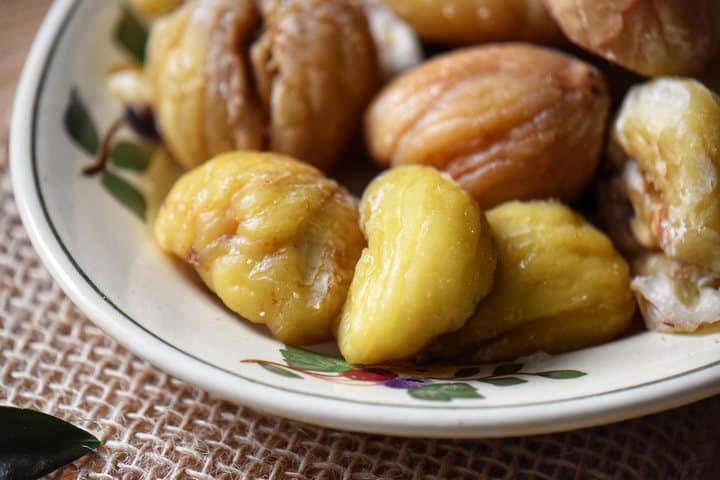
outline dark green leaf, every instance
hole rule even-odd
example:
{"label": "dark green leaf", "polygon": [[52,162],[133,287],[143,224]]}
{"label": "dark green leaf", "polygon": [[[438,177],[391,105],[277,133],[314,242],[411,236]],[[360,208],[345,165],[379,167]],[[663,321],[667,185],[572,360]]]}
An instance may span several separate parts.
{"label": "dark green leaf", "polygon": [[287,347],[281,350],[281,354],[289,366],[303,370],[326,372],[343,372],[352,369],[351,365],[343,360],[325,355],[294,347]]}
{"label": "dark green leaf", "polygon": [[146,45],[148,40],[148,31],[147,27],[135,14],[129,7],[124,7],[122,15],[115,27],[114,34],[115,40],[136,60],[142,65],[145,60]]}
{"label": "dark green leaf", "polygon": [[481,370],[476,367],[466,367],[458,370],[453,374],[453,378],[464,378],[471,377],[475,376],[479,374]]}
{"label": "dark green leaf", "polygon": [[59,419],[37,411],[0,406],[0,480],[27,480],[41,477],[95,450],[100,445],[100,441],[89,433]]}
{"label": "dark green leaf", "polygon": [[419,387],[408,390],[409,395],[417,399],[436,401],[450,401],[457,398],[485,398],[472,386],[465,383],[440,383],[436,384],[432,384]]}
{"label": "dark green leaf", "polygon": [[275,374],[291,378],[298,378],[302,379],[303,377],[291,371],[277,366],[272,364],[260,362],[259,365],[265,369]]}
{"label": "dark green leaf", "polygon": [[145,198],[136,188],[120,177],[105,169],[102,176],[102,184],[117,200],[129,209],[144,221],[146,218],[146,210],[147,206]]}
{"label": "dark green leaf", "polygon": [[508,375],[516,373],[523,368],[523,364],[517,363],[512,364],[505,364],[499,365],[493,370],[493,375]]}
{"label": "dark green leaf", "polygon": [[584,376],[587,374],[581,371],[573,370],[554,370],[552,371],[537,372],[537,375],[548,378],[555,379],[572,379]]}
{"label": "dark green leaf", "polygon": [[494,386],[503,387],[516,385],[524,383],[527,383],[527,380],[521,378],[515,377],[500,377],[498,378],[489,378],[480,380],[480,381],[494,385]]}
{"label": "dark green leaf", "polygon": [[119,167],[141,172],[145,171],[149,167],[154,149],[146,145],[133,143],[128,141],[120,141],[112,147],[110,154],[110,158],[113,164]]}
{"label": "dark green leaf", "polygon": [[64,123],[65,129],[68,134],[75,142],[81,148],[91,155],[95,155],[99,147],[99,137],[95,126],[76,89],[72,88],[70,96],[70,99],[65,111],[64,118]]}

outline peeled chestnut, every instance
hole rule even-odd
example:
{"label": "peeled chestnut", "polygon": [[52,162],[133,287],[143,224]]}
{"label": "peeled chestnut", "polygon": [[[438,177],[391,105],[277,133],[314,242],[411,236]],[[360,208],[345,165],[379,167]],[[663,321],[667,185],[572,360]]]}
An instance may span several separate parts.
{"label": "peeled chestnut", "polygon": [[332,338],[332,326],[343,308],[355,267],[365,242],[359,225],[357,203],[350,194],[315,168],[291,158],[271,153],[234,152],[221,155],[187,173],[176,182],[160,209],[154,229],[157,242],[162,249],[177,256],[192,265],[207,285],[231,309],[252,322],[266,324],[276,338],[288,344],[304,344],[326,341]]}
{"label": "peeled chestnut", "polygon": [[545,43],[558,41],[563,35],[541,0],[385,0],[398,14],[417,30],[422,38],[432,42],[455,45],[474,44],[491,41],[514,40],[521,40]]}
{"label": "peeled chestnut", "polygon": [[565,33],[573,42],[586,49],[634,71],[649,76],[697,74],[720,49],[720,2],[714,0],[544,0]]}
{"label": "peeled chestnut", "polygon": [[139,13],[148,17],[152,17],[168,13],[179,6],[183,0],[130,0],[130,5]]}
{"label": "peeled chestnut", "polygon": [[621,177],[634,210],[631,226],[635,238],[644,248],[661,250],[671,257],[682,262],[707,267],[720,273],[720,144],[720,102],[713,93],[697,81],[686,79],[660,79],[633,87],[624,102],[613,128],[613,147],[610,151],[617,163],[624,161]]}
{"label": "peeled chestnut", "polygon": [[570,56],[548,49],[526,44],[499,44],[466,49],[442,55],[411,70],[391,82],[372,103],[366,116],[366,135],[371,154],[380,165],[425,164],[445,170],[473,195],[483,208],[489,208],[506,200],[554,197],[570,201],[583,190],[593,175],[599,159],[609,103],[607,87],[601,73],[593,67]]}
{"label": "peeled chestnut", "polygon": [[628,264],[614,248],[609,238],[567,207],[555,202],[508,202],[487,212],[487,217],[499,253],[495,283],[489,295],[480,302],[474,313],[461,329],[439,338],[429,347],[428,355],[437,358],[460,358],[474,362],[488,362],[511,359],[540,351],[555,354],[596,344],[615,338],[629,326],[635,310],[635,301],[630,289],[630,273]]}
{"label": "peeled chestnut", "polygon": [[633,260],[633,288],[648,328],[667,331],[688,332],[720,319],[720,103],[714,93],[695,80],[679,78],[662,78],[632,87],[624,101],[613,128],[610,158],[616,170],[615,176],[602,183],[600,208],[616,241]]}
{"label": "peeled chestnut", "polygon": [[366,15],[376,48],[381,75],[383,80],[387,80],[420,63],[423,59],[423,54],[421,44],[416,32],[409,25],[396,15],[394,11],[382,0],[348,0],[359,7]]}
{"label": "peeled chestnut", "polygon": [[356,128],[365,107],[378,84],[378,69],[375,48],[364,13],[344,0],[197,0],[188,2],[182,7],[154,24],[149,45],[147,71],[159,127],[166,143],[179,162],[187,169],[200,164],[219,153],[236,149],[269,150],[290,155],[322,168],[328,168]]}
{"label": "peeled chestnut", "polygon": [[433,168],[420,166],[405,166],[385,172],[370,184],[363,195],[360,206],[360,224],[369,243],[357,264],[346,302],[337,327],[338,346],[345,359],[352,363],[373,364],[412,357],[438,335],[460,329],[481,299],[492,287],[496,262],[496,251],[485,215],[469,195],[446,175]]}
{"label": "peeled chestnut", "polygon": [[720,321],[720,274],[704,267],[682,263],[660,253],[650,253],[637,258],[633,263],[633,268],[636,275],[632,282],[632,288],[637,298],[639,306],[648,329],[671,332],[692,332],[703,326]]}

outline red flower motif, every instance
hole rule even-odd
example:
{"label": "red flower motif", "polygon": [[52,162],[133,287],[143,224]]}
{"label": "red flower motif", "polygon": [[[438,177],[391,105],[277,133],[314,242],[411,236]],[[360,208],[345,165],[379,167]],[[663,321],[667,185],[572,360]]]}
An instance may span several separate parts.
{"label": "red flower motif", "polygon": [[341,376],[355,380],[371,382],[384,382],[392,379],[397,376],[395,373],[388,370],[377,368],[353,368],[353,369],[340,373]]}

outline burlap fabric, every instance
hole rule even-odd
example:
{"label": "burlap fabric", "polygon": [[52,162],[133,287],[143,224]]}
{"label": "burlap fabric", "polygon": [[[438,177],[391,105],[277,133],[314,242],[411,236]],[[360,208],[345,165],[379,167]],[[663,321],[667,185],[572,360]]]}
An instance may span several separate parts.
{"label": "burlap fabric", "polygon": [[258,413],[220,399],[169,376],[120,347],[80,313],[56,285],[38,259],[19,220],[7,175],[6,132],[0,140],[0,351],[0,403],[35,408],[68,420],[95,433],[104,443],[98,453],[56,473],[52,478],[121,479],[328,479],[359,480],[383,478],[424,480],[449,479],[711,479],[720,478],[720,399],[712,399],[666,413],[619,424],[554,435],[496,440],[424,440],[353,434],[314,427]]}

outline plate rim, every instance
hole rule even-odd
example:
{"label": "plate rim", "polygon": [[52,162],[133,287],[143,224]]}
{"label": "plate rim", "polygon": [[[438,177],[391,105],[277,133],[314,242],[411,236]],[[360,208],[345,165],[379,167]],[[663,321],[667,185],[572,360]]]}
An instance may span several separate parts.
{"label": "plate rim", "polygon": [[[90,280],[65,248],[42,204],[33,166],[36,110],[45,72],[48,68],[65,23],[83,2],[79,0],[55,0],[38,32],[23,70],[15,100],[10,128],[10,175],[20,216],[32,243],[44,264],[69,298],[98,326],[127,349],[161,369],[191,384],[254,409],[318,425],[355,431],[413,436],[478,438],[545,433],[603,424],[657,412],[720,393],[720,361],[663,379],[614,391],[604,392],[583,397],[525,405],[464,407],[392,405],[355,401],[294,391],[259,382],[209,363],[170,344],[131,319],[123,317],[119,310]],[[395,415],[399,408],[403,416]]]}

